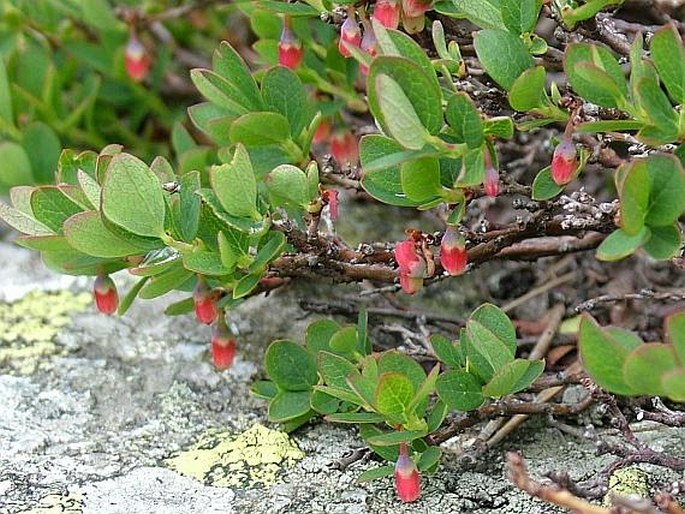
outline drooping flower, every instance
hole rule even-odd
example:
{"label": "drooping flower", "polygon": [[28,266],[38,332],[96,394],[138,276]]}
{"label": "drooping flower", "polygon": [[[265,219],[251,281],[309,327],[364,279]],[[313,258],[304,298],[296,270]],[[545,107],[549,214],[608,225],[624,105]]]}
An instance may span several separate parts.
{"label": "drooping flower", "polygon": [[424,15],[430,8],[433,0],[402,0],[402,9],[403,15],[407,18],[415,18]]}
{"label": "drooping flower", "polygon": [[[369,26],[365,31],[363,37],[361,41],[361,50],[367,53],[372,59],[376,56],[377,52],[377,41],[373,29]],[[360,64],[360,70],[364,75],[368,74],[369,68],[366,64]]]}
{"label": "drooping flower", "polygon": [[359,47],[362,39],[362,34],[353,11],[348,11],[348,16],[341,26],[338,48],[342,56],[347,58],[351,57],[350,51],[346,48],[345,43],[354,46]]}
{"label": "drooping flower", "polygon": [[327,202],[329,209],[329,213],[331,221],[336,221],[338,217],[339,213],[338,206],[338,201],[339,191],[334,189],[328,189],[324,191],[325,201]]}
{"label": "drooping flower", "polygon": [[213,323],[217,316],[216,300],[216,296],[213,291],[209,288],[206,282],[202,277],[198,277],[197,283],[193,292],[194,307],[197,319],[202,323],[207,324]]}
{"label": "drooping flower", "polygon": [[144,46],[138,39],[135,32],[131,31],[129,39],[125,49],[125,68],[127,73],[132,80],[136,82],[141,82],[147,77],[151,63],[150,58]]}
{"label": "drooping flower", "polygon": [[359,158],[359,151],[357,139],[351,131],[347,130],[342,130],[335,133],[331,139],[330,147],[332,156],[341,167],[349,167],[357,165]]}
{"label": "drooping flower", "polygon": [[468,259],[463,236],[452,226],[448,226],[441,241],[440,250],[440,258],[442,266],[449,275],[455,276],[464,273]]}
{"label": "drooping flower", "polygon": [[99,274],[96,278],[94,282],[93,292],[97,309],[102,313],[108,315],[112,314],[117,310],[119,301],[118,292],[115,284],[109,275],[103,274]]}
{"label": "drooping flower", "polygon": [[400,5],[398,0],[377,0],[373,12],[373,18],[387,28],[394,29],[398,29],[400,18]]}
{"label": "drooping flower", "polygon": [[406,443],[400,443],[400,451],[398,459],[396,463],[394,475],[395,481],[395,485],[398,495],[402,501],[407,503],[416,501],[420,495],[420,476],[416,465],[409,456]]}
{"label": "drooping flower", "polygon": [[215,366],[218,370],[223,370],[229,368],[232,364],[234,360],[236,352],[236,341],[232,336],[226,323],[224,313],[220,312],[212,329],[211,344],[212,359]]}
{"label": "drooping flower", "polygon": [[290,23],[288,18],[286,18],[278,45],[278,52],[279,64],[291,69],[297,69],[303,58],[303,49],[301,41],[295,36],[290,28]]}
{"label": "drooping flower", "polygon": [[578,162],[576,148],[574,144],[570,138],[564,137],[554,151],[552,160],[551,169],[552,177],[555,183],[560,186],[566,185],[572,180],[578,168]]}
{"label": "drooping flower", "polygon": [[395,259],[399,267],[398,273],[401,287],[408,294],[413,294],[417,292],[422,288],[426,270],[426,263],[423,257],[417,253],[415,243],[412,239],[408,239],[397,244],[394,251]]}
{"label": "drooping flower", "polygon": [[494,198],[498,195],[499,191],[499,174],[497,170],[490,164],[485,171],[485,175],[484,188],[486,193],[488,197]]}
{"label": "drooping flower", "polygon": [[332,121],[328,118],[326,118],[321,121],[316,130],[313,136],[312,143],[315,144],[320,144],[326,142],[330,137],[332,129]]}

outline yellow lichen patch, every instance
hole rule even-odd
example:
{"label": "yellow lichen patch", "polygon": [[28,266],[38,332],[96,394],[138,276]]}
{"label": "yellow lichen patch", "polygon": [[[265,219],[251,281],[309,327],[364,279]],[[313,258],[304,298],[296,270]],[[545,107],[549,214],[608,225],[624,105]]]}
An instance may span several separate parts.
{"label": "yellow lichen patch", "polygon": [[38,506],[27,510],[21,511],[21,514],[81,514],[84,505],[82,495],[78,493],[68,493],[64,494],[51,494],[43,498],[40,502]]}
{"label": "yellow lichen patch", "polygon": [[256,424],[247,430],[237,435],[224,431],[210,430],[192,447],[167,460],[166,465],[173,470],[183,475],[193,477],[207,485],[219,487],[250,487],[258,484],[269,485],[276,483],[282,467],[292,465],[295,461],[303,458],[304,454],[286,433],[270,429],[260,424]]}
{"label": "yellow lichen patch", "polygon": [[46,356],[59,354],[60,350],[53,340],[62,327],[68,324],[72,313],[82,311],[92,302],[90,294],[85,293],[77,294],[67,291],[53,293],[34,291],[14,303],[0,303],[0,366],[9,367],[11,371],[22,375],[31,374],[44,360]]}
{"label": "yellow lichen patch", "polygon": [[636,495],[642,498],[649,498],[648,474],[639,468],[635,467],[628,467],[615,471],[609,478],[609,493],[605,496],[603,504],[607,506],[611,505],[611,496],[624,496]]}

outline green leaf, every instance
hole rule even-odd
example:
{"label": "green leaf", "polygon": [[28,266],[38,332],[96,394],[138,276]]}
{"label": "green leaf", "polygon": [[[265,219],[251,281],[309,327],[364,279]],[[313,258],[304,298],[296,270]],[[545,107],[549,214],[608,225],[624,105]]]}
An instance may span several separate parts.
{"label": "green leaf", "polygon": [[385,465],[373,468],[364,471],[356,480],[361,483],[365,482],[369,482],[378,479],[390,476],[394,473],[394,465]]}
{"label": "green leaf", "polygon": [[250,294],[260,282],[263,272],[259,272],[251,273],[244,276],[237,282],[233,290],[233,294],[232,295],[233,299],[237,299],[242,298]]}
{"label": "green leaf", "polygon": [[506,27],[503,22],[501,13],[500,0],[451,0],[452,10],[444,13],[455,17],[466,18],[476,25],[483,28],[500,29],[505,29]]}
{"label": "green leaf", "polygon": [[423,416],[429,395],[434,392],[436,383],[441,367],[438,362],[431,370],[424,381],[416,391],[416,393],[408,407],[408,412],[415,411],[419,416]]}
{"label": "green leaf", "polygon": [[406,195],[410,200],[422,203],[434,199],[441,189],[440,178],[440,167],[438,159],[434,157],[427,157],[405,163],[400,168],[402,189]]}
{"label": "green leaf", "polygon": [[178,268],[180,256],[177,250],[167,247],[149,252],[141,263],[136,268],[129,268],[130,273],[137,276],[150,276],[159,274],[174,267]]}
{"label": "green leaf", "polygon": [[279,232],[271,232],[269,239],[259,250],[249,268],[249,272],[263,272],[272,261],[281,254],[285,247],[286,243],[286,239],[283,233]]}
{"label": "green leaf", "polygon": [[631,351],[623,345],[620,340],[603,330],[589,315],[585,314],[581,320],[579,331],[580,358],[584,369],[599,386],[611,392],[627,395],[637,392],[627,383],[623,377],[622,369]]}
{"label": "green leaf", "polygon": [[463,370],[449,370],[439,376],[436,384],[436,388],[439,396],[449,409],[454,409],[462,411],[467,411],[475,409],[479,407],[484,403],[485,399],[482,393],[482,387],[480,381],[473,375]]}
{"label": "green leaf", "polygon": [[677,255],[682,245],[681,230],[677,222],[672,225],[654,227],[650,227],[650,236],[644,244],[644,249],[652,258],[660,260],[667,260]]}
{"label": "green leaf", "polygon": [[509,92],[509,102],[513,109],[522,112],[530,111],[545,104],[546,98],[545,88],[546,78],[546,72],[543,66],[536,66],[536,67],[525,70],[513,83]]}
{"label": "green leaf", "polygon": [[279,340],[271,343],[267,350],[265,357],[265,367],[267,374],[280,388],[290,391],[307,391],[319,381],[314,360],[310,352],[301,346],[293,342],[285,340]]}
{"label": "green leaf", "polygon": [[340,329],[340,325],[334,321],[329,319],[322,319],[311,324],[307,327],[305,335],[305,343],[307,348],[314,356],[320,351],[327,351],[331,349],[329,343],[334,334]]}
{"label": "green leaf", "polygon": [[90,203],[93,209],[98,209],[101,204],[101,186],[97,183],[95,179],[85,172],[79,169],[77,172],[77,177],[78,183],[81,189]]}
{"label": "green leaf", "polygon": [[410,380],[405,376],[399,373],[383,373],[380,376],[377,388],[375,394],[375,406],[380,413],[386,415],[398,415],[406,418],[407,408],[413,398],[415,391]]}
{"label": "green leaf", "polygon": [[453,342],[447,338],[437,334],[433,334],[430,339],[431,345],[436,356],[440,361],[451,367],[460,367],[464,365],[465,361],[460,345]]}
{"label": "green leaf", "polygon": [[639,394],[662,396],[667,393],[662,384],[662,377],[677,367],[675,351],[672,346],[660,343],[645,343],[629,354],[623,366],[623,376],[626,383]]}
{"label": "green leaf", "polygon": [[685,104],[685,47],[681,38],[676,29],[673,25],[669,25],[662,28],[655,33],[650,43],[651,57],[668,92],[677,104]]}
{"label": "green leaf", "polygon": [[[625,96],[607,73],[599,67],[590,62],[580,62],[574,67],[572,87],[585,99],[600,106],[612,108],[619,107],[625,103]],[[579,84],[582,84],[583,91],[581,92],[575,87]]]}
{"label": "green leaf", "polygon": [[269,420],[272,422],[281,423],[307,414],[310,410],[310,404],[311,390],[294,392],[292,391],[280,391],[269,404],[268,413]]}
{"label": "green leaf", "polygon": [[256,179],[249,156],[244,146],[239,144],[236,149],[231,163],[213,167],[210,171],[210,180],[213,190],[221,205],[229,215],[256,219],[260,218],[256,205],[257,195],[257,188]]}
{"label": "green leaf", "polygon": [[271,400],[277,395],[278,391],[278,387],[274,382],[266,380],[260,380],[253,383],[250,388],[250,391],[255,397],[267,400]]}
{"label": "green leaf", "polygon": [[465,142],[470,149],[481,147],[484,139],[483,134],[483,125],[481,116],[474,103],[466,93],[460,92],[451,96],[447,104],[445,115],[447,122],[455,132],[456,138],[458,143]]}
{"label": "green leaf", "polygon": [[345,355],[351,355],[356,351],[358,342],[357,339],[357,327],[349,325],[342,328],[332,336],[329,343],[332,351]]}
{"label": "green leaf", "polygon": [[69,251],[73,249],[64,236],[54,235],[32,236],[23,235],[15,239],[14,243],[20,246],[31,249],[41,251]]}
{"label": "green leaf", "polygon": [[156,298],[182,286],[194,277],[193,273],[187,270],[182,266],[180,261],[176,261],[176,264],[165,271],[152,277],[141,290],[139,294],[140,298],[145,299],[151,299]]}
{"label": "green leaf", "polygon": [[143,277],[135,283],[127,292],[123,297],[120,302],[119,306],[117,310],[117,315],[122,316],[128,311],[137,296],[142,288],[146,283],[149,279],[149,277]]}
{"label": "green leaf", "polygon": [[4,59],[0,59],[0,119],[9,126],[14,126],[14,119],[12,105],[12,100],[9,79],[8,81],[7,70],[5,64]]}
{"label": "green leaf", "polygon": [[575,130],[582,133],[607,132],[616,132],[638,130],[644,126],[644,122],[633,120],[600,120],[602,121],[586,122],[578,125]]}
{"label": "green leaf", "polygon": [[645,161],[640,161],[635,166],[645,165],[649,175],[649,204],[644,222],[651,227],[671,225],[676,220],[685,212],[685,171],[677,158],[671,155],[656,154],[651,156]]}
{"label": "green leaf", "polygon": [[520,38],[512,33],[501,30],[486,29],[476,33],[474,40],[474,46],[479,60],[490,77],[506,90],[510,89],[515,81],[523,72],[534,64],[533,58],[528,52]]}
{"label": "green leaf", "polygon": [[31,209],[36,219],[57,233],[61,233],[64,222],[69,218],[75,214],[82,211],[82,208],[62,193],[58,187],[54,186],[42,186],[34,189],[31,195]]}
{"label": "green leaf", "polygon": [[501,0],[501,14],[503,22],[507,29],[512,32],[518,34],[526,32],[531,32],[535,27],[539,9],[537,0]]}
{"label": "green leaf", "polygon": [[377,99],[380,111],[387,128],[388,133],[407,149],[418,150],[424,147],[429,136],[411,102],[402,89],[400,85],[391,78],[385,75],[378,75],[376,79],[376,89],[379,95]]}
{"label": "green leaf", "polygon": [[122,23],[117,17],[110,3],[106,0],[80,0],[83,17],[86,23],[98,29],[106,31],[119,30],[123,29]]}
{"label": "green leaf", "polygon": [[426,373],[422,366],[414,359],[395,350],[383,352],[378,360],[378,374],[389,373],[399,373],[407,376],[410,380],[415,390],[419,389],[426,378]]}
{"label": "green leaf", "polygon": [[195,273],[208,276],[222,276],[231,273],[231,270],[224,266],[218,253],[210,251],[198,250],[183,254],[183,264],[186,269]]}
{"label": "green leaf", "polygon": [[325,418],[327,422],[357,424],[372,423],[382,423],[385,419],[383,415],[371,412],[353,412],[351,413],[338,413],[327,415]]}
{"label": "green leaf", "polygon": [[666,134],[672,134],[672,139],[676,141],[678,133],[678,116],[665,93],[661,89],[658,83],[647,78],[644,78],[637,83],[637,100],[649,119],[658,129]]}
{"label": "green leaf", "polygon": [[14,142],[6,141],[0,144],[0,188],[7,188],[18,185],[34,183],[32,171],[31,162],[26,152],[22,146]]}
{"label": "green leaf", "polygon": [[513,324],[504,311],[492,304],[486,303],[477,308],[470,316],[469,322],[478,322],[480,324],[504,343],[512,357],[515,353],[517,346],[516,330]]}
{"label": "green leaf", "polygon": [[272,112],[251,112],[236,119],[231,126],[229,137],[232,144],[240,143],[250,147],[255,147],[283,143],[289,138],[290,132],[290,126],[287,119],[283,115]]}
{"label": "green leaf", "polygon": [[634,253],[647,239],[650,235],[650,230],[645,227],[637,234],[632,236],[627,234],[621,229],[616,230],[609,235],[600,245],[597,249],[596,254],[596,258],[602,261],[611,262],[620,260]]}
{"label": "green leaf", "polygon": [[349,387],[345,389],[328,386],[315,385],[313,390],[327,394],[341,400],[357,406],[364,405],[368,405],[368,403],[359,396],[356,391],[350,389]]}
{"label": "green leaf", "polygon": [[555,197],[563,191],[564,187],[556,184],[553,179],[550,166],[548,166],[539,171],[534,180],[532,188],[532,198],[539,201],[544,200],[548,200]]}
{"label": "green leaf", "polygon": [[662,376],[662,385],[666,395],[667,396],[674,401],[679,402],[685,402],[685,368],[679,368],[669,372]]}
{"label": "green leaf", "polygon": [[508,363],[496,373],[494,377],[483,387],[482,391],[483,395],[495,398],[499,398],[522,390],[528,387],[544,370],[544,361],[533,361],[522,359],[517,359]]}
{"label": "green leaf", "polygon": [[681,365],[685,366],[685,311],[681,311],[667,316],[665,320],[665,330],[667,339],[673,346]]}
{"label": "green leaf", "polygon": [[191,79],[193,83],[198,90],[209,102],[226,111],[232,116],[239,116],[252,111],[252,101],[248,98],[233,84],[216,73],[209,70],[201,69],[193,69],[190,73]]}
{"label": "green leaf", "polygon": [[0,217],[7,225],[21,233],[34,236],[54,235],[56,233],[47,226],[37,220],[33,217],[0,201]]}
{"label": "green leaf", "polygon": [[[385,132],[393,134],[383,113],[393,108],[391,104],[400,102],[403,108],[414,115],[403,113],[411,118],[418,117],[420,123],[429,134],[436,134],[443,128],[443,112],[441,104],[441,92],[436,80],[429,77],[420,66],[403,57],[387,56],[379,56],[374,59],[369,71],[367,83],[369,108],[371,112]],[[381,109],[380,102],[391,92],[379,89],[378,76],[384,76],[396,84],[390,87],[394,92],[401,91],[401,95],[397,94],[390,101],[384,103],[386,109]]]}
{"label": "green leaf", "polygon": [[44,183],[53,182],[57,165],[62,149],[62,145],[57,135],[53,129],[45,123],[39,122],[34,122],[23,128],[22,140],[21,143],[31,163],[32,174],[36,181],[40,183]]}
{"label": "green leaf", "polygon": [[[438,399],[435,403],[428,416],[426,421],[428,425],[428,432],[431,433],[437,430],[441,426],[447,415],[449,409],[446,403],[442,399]],[[437,388],[437,381],[436,386]]]}
{"label": "green leaf", "polygon": [[505,116],[498,117],[494,117],[484,120],[483,126],[485,135],[492,135],[504,139],[511,139],[514,134],[514,123],[511,117]]}
{"label": "green leaf", "polygon": [[306,92],[298,76],[291,70],[282,66],[277,66],[267,71],[262,78],[261,85],[262,95],[267,108],[284,116],[289,123],[291,133],[294,138],[298,137],[307,124],[308,101]]}
{"label": "green leaf", "polygon": [[432,472],[436,470],[441,458],[442,451],[439,447],[435,446],[431,446],[422,453],[420,458],[417,464],[419,471],[424,472]]}
{"label": "green leaf", "polygon": [[479,377],[485,381],[489,381],[499,370],[509,362],[513,360],[513,352],[508,348],[507,344],[494,333],[477,321],[470,320],[467,325],[465,336],[461,342],[468,360],[468,368],[473,370]]}
{"label": "green leaf", "polygon": [[347,377],[358,369],[350,361],[343,357],[326,351],[319,351],[318,356],[318,367],[320,372],[323,377],[326,384],[333,387],[343,389],[349,389],[347,381]]}
{"label": "green leaf", "polygon": [[627,88],[622,68],[613,56],[610,51],[600,46],[583,43],[573,43],[567,47],[564,58],[564,68],[570,84],[574,91],[587,100],[605,107],[617,107],[616,99],[625,96]]}
{"label": "green leaf", "polygon": [[234,48],[226,41],[222,41],[220,45],[215,51],[213,57],[213,67],[216,73],[234,85],[242,94],[242,98],[246,101],[245,106],[252,111],[258,111],[262,109],[262,100],[258,89],[254,79],[249,69],[242,58]]}
{"label": "green leaf", "polygon": [[108,166],[102,188],[102,213],[108,220],[129,232],[140,236],[159,237],[164,234],[165,204],[160,181],[145,163],[130,155],[121,153],[114,156]]}
{"label": "green leaf", "polygon": [[392,446],[404,442],[409,443],[426,435],[426,431],[411,431],[408,430],[404,431],[389,432],[367,438],[366,442],[372,445],[381,446]]}
{"label": "green leaf", "polygon": [[86,211],[75,214],[64,222],[64,234],[72,247],[88,255],[105,258],[116,258],[147,253],[142,248],[131,242],[121,238],[109,231],[101,220],[100,213],[96,211]]}
{"label": "green leaf", "polygon": [[648,207],[650,192],[650,181],[647,161],[642,159],[635,159],[628,166],[624,174],[623,181],[619,188],[619,194],[621,202],[620,206],[621,226],[624,233],[629,236],[634,236],[640,233],[643,229]]}
{"label": "green leaf", "polygon": [[339,410],[341,401],[338,398],[317,390],[313,390],[310,402],[311,408],[319,414],[328,415],[333,414]]}
{"label": "green leaf", "polygon": [[302,208],[306,208],[310,200],[308,183],[306,175],[304,171],[297,167],[289,164],[282,164],[274,169],[265,177],[264,181],[276,205],[288,205]]}

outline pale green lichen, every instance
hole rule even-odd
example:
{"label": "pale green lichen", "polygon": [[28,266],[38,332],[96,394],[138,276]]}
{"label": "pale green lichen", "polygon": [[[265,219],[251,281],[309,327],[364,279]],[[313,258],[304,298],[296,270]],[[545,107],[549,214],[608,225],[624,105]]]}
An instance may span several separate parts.
{"label": "pale green lichen", "polygon": [[33,291],[18,301],[10,303],[0,303],[0,365],[7,372],[23,375],[31,374],[46,361],[47,356],[62,354],[62,349],[52,341],[62,328],[69,323],[71,314],[82,311],[92,302],[91,295],[87,293],[76,294],[66,291],[52,293],[41,291]]}
{"label": "pale green lichen", "polygon": [[40,503],[35,507],[20,512],[19,514],[82,514],[84,505],[82,495],[78,493],[71,493],[67,492],[66,494],[51,494],[41,499]]}
{"label": "pale green lichen", "polygon": [[225,431],[210,430],[192,447],[165,461],[166,465],[173,470],[183,475],[193,477],[207,485],[218,487],[248,487],[260,484],[269,485],[277,483],[282,467],[291,465],[305,455],[286,433],[270,429],[260,424],[256,424],[237,436]]}

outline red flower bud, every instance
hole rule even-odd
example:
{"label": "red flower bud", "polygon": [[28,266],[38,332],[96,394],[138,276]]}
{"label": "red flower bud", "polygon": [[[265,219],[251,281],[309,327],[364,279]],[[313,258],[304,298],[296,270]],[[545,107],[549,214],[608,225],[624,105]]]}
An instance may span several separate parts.
{"label": "red flower bud", "polygon": [[322,120],[316,130],[313,136],[312,143],[315,144],[320,144],[328,140],[330,137],[332,129],[332,125],[331,120],[327,118]]}
{"label": "red flower bud", "polygon": [[[364,34],[361,43],[361,49],[369,55],[372,59],[376,56],[377,52],[377,47],[376,49],[377,41],[373,31],[370,27]],[[364,75],[368,74],[369,68],[366,64],[360,64],[360,70]]]}
{"label": "red flower bud", "polygon": [[217,316],[216,300],[216,296],[208,286],[203,278],[199,277],[193,293],[193,297],[196,316],[201,323],[208,324],[213,323]]}
{"label": "red flower bud", "polygon": [[373,12],[373,18],[387,28],[394,29],[398,29],[400,18],[400,6],[398,0],[378,0],[375,5]]}
{"label": "red flower bud", "polygon": [[351,167],[357,165],[359,157],[358,143],[356,137],[348,130],[344,131],[339,131],[334,134],[330,142],[331,153],[334,158],[341,167]]}
{"label": "red flower bud", "polygon": [[408,455],[406,443],[400,443],[400,453],[396,463],[394,475],[395,479],[395,484],[398,495],[403,502],[414,502],[420,497],[420,478],[418,470],[415,464]]}
{"label": "red flower bud", "polygon": [[215,367],[219,370],[223,370],[229,368],[232,364],[234,360],[236,352],[236,341],[231,335],[222,312],[220,313],[212,330],[211,342],[212,358]]}
{"label": "red flower bud", "polygon": [[349,15],[341,27],[339,44],[338,45],[338,49],[342,56],[347,58],[351,57],[350,51],[346,48],[344,42],[350,45],[359,47],[362,39],[362,34],[355,17],[353,13]]}
{"label": "red flower bud", "polygon": [[488,197],[494,198],[498,195],[499,191],[499,172],[491,165],[485,169],[485,175],[484,188],[486,193]]}
{"label": "red flower bud", "polygon": [[464,238],[453,227],[448,226],[441,241],[440,252],[440,258],[442,266],[448,274],[453,276],[462,274],[465,270],[467,262],[467,255]]}
{"label": "red flower bud", "polygon": [[324,192],[325,199],[328,204],[330,217],[332,221],[337,220],[339,212],[338,209],[338,199],[339,191],[333,189],[329,189]]}
{"label": "red flower bud", "polygon": [[552,178],[557,185],[562,186],[570,182],[573,178],[578,167],[576,148],[573,142],[569,138],[564,138],[554,150],[551,167]]}
{"label": "red flower bud", "polygon": [[424,15],[430,8],[433,0],[402,0],[402,10],[405,18],[417,18]]}
{"label": "red flower bud", "polygon": [[291,31],[286,21],[286,23],[283,28],[278,46],[278,50],[279,64],[291,69],[296,69],[302,61],[303,55],[303,49],[301,43]]}
{"label": "red flower bud", "polygon": [[132,31],[125,50],[125,68],[127,73],[132,80],[136,82],[141,82],[147,77],[150,66],[150,59],[145,48]]}
{"label": "red flower bud", "polygon": [[115,285],[110,276],[102,274],[97,276],[94,283],[93,291],[97,309],[102,313],[109,315],[115,312],[117,309],[119,301],[118,293]]}

